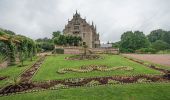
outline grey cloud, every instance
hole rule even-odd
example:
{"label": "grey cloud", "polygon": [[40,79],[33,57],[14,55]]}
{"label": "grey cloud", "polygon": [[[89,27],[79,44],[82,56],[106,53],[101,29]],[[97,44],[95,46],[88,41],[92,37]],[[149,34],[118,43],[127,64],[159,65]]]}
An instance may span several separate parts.
{"label": "grey cloud", "polygon": [[122,33],[129,30],[137,30],[144,31],[145,34],[148,34],[152,30],[162,28],[166,30],[170,30],[170,10],[169,8],[170,4],[170,0],[0,0],[0,27],[7,29],[13,30],[14,32],[28,36],[34,39],[42,37],[50,37],[52,32],[58,30],[62,31],[66,23],[67,25],[67,20],[72,18],[72,16],[76,9],[80,12],[81,16],[84,18],[86,17],[87,21],[91,23],[93,21],[97,25],[97,29],[100,34],[101,41],[105,42],[110,41],[114,42],[119,40]]}

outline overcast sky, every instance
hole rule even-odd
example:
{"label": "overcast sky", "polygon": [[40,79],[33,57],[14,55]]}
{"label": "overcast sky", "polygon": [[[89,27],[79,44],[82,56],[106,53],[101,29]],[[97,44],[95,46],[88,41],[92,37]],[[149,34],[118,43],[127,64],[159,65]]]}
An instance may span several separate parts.
{"label": "overcast sky", "polygon": [[100,38],[102,42],[112,41],[113,42],[120,40],[120,37],[123,32],[130,30],[134,31],[137,30],[143,31],[145,34],[149,34],[150,31],[156,29],[161,28],[166,30],[170,30],[170,0],[0,0],[0,27],[11,30],[17,33],[25,35],[34,39],[45,37],[51,37],[52,32],[58,30],[62,31],[68,19],[71,19],[76,10],[76,8],[83,18],[87,17],[86,18],[89,23],[93,21],[97,26],[97,30],[100,34]]}

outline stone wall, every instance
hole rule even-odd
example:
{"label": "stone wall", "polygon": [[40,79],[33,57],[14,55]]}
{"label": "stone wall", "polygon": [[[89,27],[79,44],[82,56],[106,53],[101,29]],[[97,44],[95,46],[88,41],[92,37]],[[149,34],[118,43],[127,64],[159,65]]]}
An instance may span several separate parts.
{"label": "stone wall", "polygon": [[[108,53],[113,54],[118,54],[119,53],[119,49],[111,48],[91,48],[87,50],[94,54],[100,54],[104,53],[104,54]],[[82,54],[83,52],[83,48],[81,47],[62,47],[64,50],[64,54]]]}

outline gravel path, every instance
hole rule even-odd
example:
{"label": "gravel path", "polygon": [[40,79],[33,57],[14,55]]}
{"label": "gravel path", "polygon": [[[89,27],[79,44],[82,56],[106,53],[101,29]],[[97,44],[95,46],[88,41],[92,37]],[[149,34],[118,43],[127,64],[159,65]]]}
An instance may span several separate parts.
{"label": "gravel path", "polygon": [[170,54],[123,54],[123,55],[132,57],[138,59],[145,61],[148,61],[152,63],[159,64],[163,65],[168,66],[170,67]]}

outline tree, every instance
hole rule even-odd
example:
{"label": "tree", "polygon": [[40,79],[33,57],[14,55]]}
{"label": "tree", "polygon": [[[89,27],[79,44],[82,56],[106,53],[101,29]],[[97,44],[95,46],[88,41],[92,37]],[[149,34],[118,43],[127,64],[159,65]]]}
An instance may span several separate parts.
{"label": "tree", "polygon": [[54,40],[54,44],[59,45],[66,45],[67,41],[65,36],[63,35],[58,36],[60,37],[55,37]]}
{"label": "tree", "polygon": [[143,33],[143,32],[138,31],[132,32],[133,31],[128,31],[124,33],[121,37],[120,47],[120,51],[125,52],[135,52],[133,51],[137,50],[141,48],[145,48],[149,46],[149,42],[146,37]]}
{"label": "tree", "polygon": [[45,51],[50,51],[54,50],[55,47],[53,43],[44,42],[39,44],[42,45],[40,47]]}
{"label": "tree", "polygon": [[161,29],[157,29],[159,30],[154,30],[147,36],[149,41],[152,43],[158,40],[162,40],[162,36],[165,35],[163,34],[167,32]]}
{"label": "tree", "polygon": [[38,42],[45,42],[52,43],[53,42],[52,39],[50,39],[46,37],[44,38],[40,38],[35,41]]}
{"label": "tree", "polygon": [[[3,49],[7,51],[7,54],[9,61],[10,64],[15,64],[15,60],[19,52],[19,57],[22,64],[23,66],[23,61],[27,58],[31,58],[32,60],[32,58],[35,54],[36,53],[35,42],[31,39],[27,37],[21,35],[17,35],[13,32],[9,30],[4,30],[0,29],[0,37],[1,43],[2,41],[4,45]],[[1,45],[2,47],[2,42]]]}
{"label": "tree", "polygon": [[53,38],[54,44],[59,45],[64,45],[77,46],[81,43],[79,42],[82,41],[81,37],[74,36],[68,35],[69,36],[61,35],[59,37],[55,37],[54,40]]}
{"label": "tree", "polygon": [[16,34],[12,31],[8,30],[4,30],[5,33],[10,35],[14,35]]}
{"label": "tree", "polygon": [[120,46],[121,41],[117,41],[119,42],[112,43],[112,47],[115,48],[119,48]]}
{"label": "tree", "polygon": [[166,32],[165,32],[162,38],[163,41],[169,44],[170,44],[170,31]]}
{"label": "tree", "polygon": [[152,48],[156,49],[157,51],[162,50],[164,50],[169,49],[170,45],[167,43],[161,40],[158,40],[152,44]]}
{"label": "tree", "polygon": [[58,37],[61,35],[61,32],[59,31],[55,32],[53,32],[52,36],[53,34],[53,38]]}

